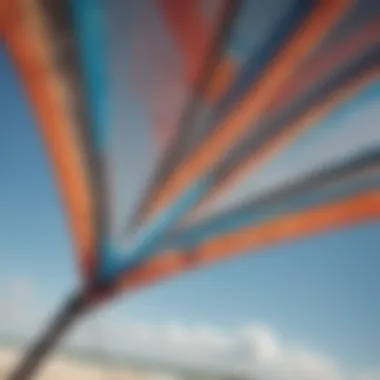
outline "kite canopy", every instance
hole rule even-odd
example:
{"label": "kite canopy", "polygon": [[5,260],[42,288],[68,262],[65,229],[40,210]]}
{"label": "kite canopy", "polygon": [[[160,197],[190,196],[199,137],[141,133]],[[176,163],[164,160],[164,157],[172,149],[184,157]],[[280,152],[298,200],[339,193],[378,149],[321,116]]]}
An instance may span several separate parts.
{"label": "kite canopy", "polygon": [[200,266],[247,252],[255,253],[263,248],[380,217],[380,127],[374,124],[379,116],[380,84],[380,3],[376,0],[241,0],[146,0],[140,1],[106,0],[2,0],[0,7],[0,35],[18,71],[36,118],[66,211],[75,253],[86,291],[86,305],[122,291],[135,289]]}

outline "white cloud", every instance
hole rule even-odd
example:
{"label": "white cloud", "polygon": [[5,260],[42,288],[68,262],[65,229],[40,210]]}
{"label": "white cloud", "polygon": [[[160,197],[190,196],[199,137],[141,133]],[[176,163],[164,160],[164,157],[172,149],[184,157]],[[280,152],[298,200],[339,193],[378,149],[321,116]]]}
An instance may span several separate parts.
{"label": "white cloud", "polygon": [[279,334],[272,329],[262,324],[254,324],[228,331],[223,331],[211,326],[189,326],[176,322],[160,325],[129,321],[119,322],[107,323],[110,328],[104,327],[103,336],[107,337],[100,342],[104,350],[111,349],[126,353],[133,353],[146,358],[185,365],[201,369],[214,369],[221,372],[241,374],[248,378],[266,380],[379,380],[378,372],[358,375],[349,374],[333,360],[299,345],[291,344],[282,340]]}
{"label": "white cloud", "polygon": [[338,380],[343,379],[343,376],[337,365],[331,361],[319,355],[311,353],[299,348],[297,349],[290,347],[283,351],[277,361],[271,363],[264,371],[264,378],[288,380],[317,380],[321,379],[330,380]]}
{"label": "white cloud", "polygon": [[[243,374],[248,378],[266,380],[380,380],[380,370],[366,371],[356,374],[349,373],[332,359],[315,352],[302,345],[297,345],[284,341],[279,333],[264,324],[253,323],[233,330],[223,330],[213,326],[187,325],[177,322],[171,322],[163,325],[145,323],[140,321],[127,321],[118,319],[115,315],[99,313],[88,316],[70,335],[72,344],[88,347],[98,346],[103,352],[120,353],[126,356],[133,354],[149,360],[157,360],[202,369],[212,369],[222,372]],[[5,281],[1,284],[0,303],[2,311],[0,315],[0,325],[12,332],[21,332],[40,331],[41,315],[36,309],[36,291],[33,281],[20,277]],[[44,321],[50,315],[45,315]]]}

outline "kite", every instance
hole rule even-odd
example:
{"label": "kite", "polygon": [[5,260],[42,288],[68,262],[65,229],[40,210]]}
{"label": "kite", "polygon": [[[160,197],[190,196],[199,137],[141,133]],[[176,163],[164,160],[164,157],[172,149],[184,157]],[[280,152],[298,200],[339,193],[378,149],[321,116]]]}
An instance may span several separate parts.
{"label": "kite", "polygon": [[[70,295],[52,323],[30,349],[10,376],[10,380],[29,379],[55,344],[77,318],[109,299],[188,271],[245,253],[253,254],[264,248],[351,225],[380,219],[380,127],[367,114],[377,109],[380,101],[380,3],[376,0],[135,0],[3,0],[0,4],[0,39],[14,65],[34,114],[39,135],[44,143],[72,237],[74,255],[81,278],[81,286]],[[358,123],[362,123],[361,139],[356,138]]]}

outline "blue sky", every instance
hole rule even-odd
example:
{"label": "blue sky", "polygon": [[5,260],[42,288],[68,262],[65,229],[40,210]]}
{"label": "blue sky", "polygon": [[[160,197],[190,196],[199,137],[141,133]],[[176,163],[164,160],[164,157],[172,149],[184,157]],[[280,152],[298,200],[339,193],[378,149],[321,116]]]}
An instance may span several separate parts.
{"label": "blue sky", "polygon": [[[228,331],[253,323],[264,324],[280,334],[283,341],[296,343],[338,361],[347,371],[358,371],[380,367],[380,302],[379,293],[380,285],[379,224],[374,223],[270,249],[259,255],[249,255],[171,280],[129,296],[113,304],[109,319],[142,321],[149,325],[163,324],[172,321],[179,321],[183,326],[210,325]],[[0,261],[0,284],[5,290],[12,281],[23,281],[32,287],[30,307],[35,308],[42,314],[51,310],[78,281],[70,240],[48,162],[16,75],[0,46]],[[145,159],[140,156],[135,162]],[[12,293],[7,295],[11,302]]]}

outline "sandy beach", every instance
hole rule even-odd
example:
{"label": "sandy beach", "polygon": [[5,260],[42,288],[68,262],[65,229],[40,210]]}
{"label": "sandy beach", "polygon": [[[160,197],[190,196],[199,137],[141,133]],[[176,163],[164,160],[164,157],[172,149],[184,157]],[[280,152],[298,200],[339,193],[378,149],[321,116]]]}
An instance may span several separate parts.
{"label": "sandy beach", "polygon": [[[41,370],[36,378],[39,380],[66,380],[70,379],[75,380],[142,380],[169,379],[169,377],[163,376],[156,374],[146,374],[138,373],[124,369],[107,369],[99,365],[82,362],[77,362],[60,357],[53,357]],[[0,351],[0,380],[5,380],[6,376],[13,367],[19,357],[19,353],[13,349],[2,348]]]}

